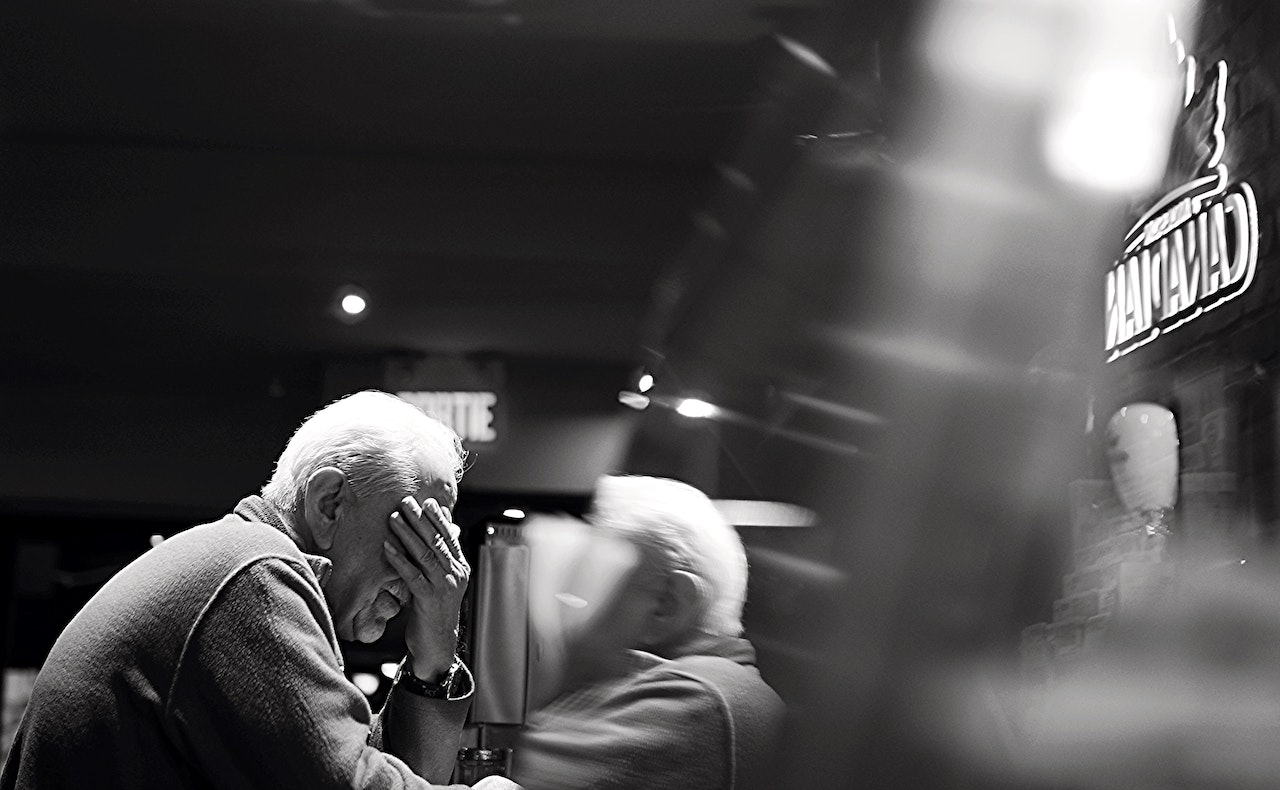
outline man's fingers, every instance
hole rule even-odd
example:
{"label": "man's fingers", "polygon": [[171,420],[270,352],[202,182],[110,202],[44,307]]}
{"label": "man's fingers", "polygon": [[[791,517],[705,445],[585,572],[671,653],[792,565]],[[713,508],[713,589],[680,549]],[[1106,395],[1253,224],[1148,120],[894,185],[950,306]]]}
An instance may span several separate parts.
{"label": "man's fingers", "polygon": [[[403,553],[403,549],[395,546],[388,540],[384,540],[384,552],[392,566],[410,586],[412,592],[418,592],[424,593],[429,592],[424,587],[430,583],[425,574],[411,561]],[[413,587],[421,587],[424,589],[413,591]]]}
{"label": "man's fingers", "polygon": [[449,554],[456,560],[461,560],[463,556],[459,540],[460,534],[460,529],[452,523],[449,510],[440,506],[434,498],[429,498],[424,502],[423,511],[439,536],[443,538]]}
{"label": "man's fingers", "polygon": [[419,520],[423,515],[423,508],[412,496],[404,496],[401,501],[401,508],[405,516],[413,520]]}
{"label": "man's fingers", "polygon": [[392,563],[400,575],[411,583],[419,580],[427,586],[420,589],[422,593],[429,593],[431,588],[443,584],[464,586],[469,582],[470,568],[463,555],[459,541],[460,531],[450,520],[448,511],[430,497],[420,505],[409,496],[401,501],[401,508],[389,516],[392,538],[388,543],[389,547],[400,551],[400,561]]}
{"label": "man's fingers", "polygon": [[[403,541],[406,554],[421,565],[429,573],[434,574],[437,570],[447,573],[458,573],[460,566],[465,574],[470,573],[458,539],[460,530],[445,518],[437,504],[433,500],[427,499],[423,508],[409,508],[410,500],[406,499],[402,510],[392,514],[391,519],[392,532]],[[406,518],[406,511],[420,513],[416,518]]]}
{"label": "man's fingers", "polygon": [[452,516],[451,509],[442,507],[442,511],[446,521],[452,542],[458,545],[460,550],[460,537],[461,531],[459,526],[452,521]]}
{"label": "man's fingers", "polygon": [[400,541],[408,556],[421,563],[425,563],[433,551],[419,531],[414,529],[409,520],[400,512],[391,513],[390,522],[392,531]]}
{"label": "man's fingers", "polygon": [[[434,498],[425,499],[421,506],[411,498],[407,497],[402,501],[402,511],[423,543],[436,549],[440,554],[439,560],[447,568],[453,560],[461,560],[463,555],[459,541],[460,529],[453,525],[449,518],[448,510],[442,508]],[[443,538],[443,544],[437,543],[437,537]]]}

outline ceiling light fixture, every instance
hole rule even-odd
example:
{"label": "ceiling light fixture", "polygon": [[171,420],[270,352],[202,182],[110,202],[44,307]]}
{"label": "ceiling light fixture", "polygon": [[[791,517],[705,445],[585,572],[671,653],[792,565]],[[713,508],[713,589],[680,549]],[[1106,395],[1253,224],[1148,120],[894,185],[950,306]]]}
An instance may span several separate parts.
{"label": "ceiling light fixture", "polygon": [[342,298],[341,305],[343,311],[351,315],[356,315],[364,312],[367,306],[366,300],[362,297],[353,293],[347,295]]}
{"label": "ceiling light fixture", "polygon": [[650,404],[650,397],[639,393],[623,390],[618,393],[618,401],[624,405],[636,410],[645,410]]}
{"label": "ceiling light fixture", "polygon": [[366,317],[370,302],[369,294],[362,288],[353,284],[346,284],[336,290],[332,307],[332,312],[337,318],[345,323],[355,323],[362,320]]}
{"label": "ceiling light fixture", "polygon": [[687,398],[680,401],[676,407],[676,411],[681,415],[690,418],[709,418],[714,416],[718,411],[717,407],[710,403],[696,398]]}

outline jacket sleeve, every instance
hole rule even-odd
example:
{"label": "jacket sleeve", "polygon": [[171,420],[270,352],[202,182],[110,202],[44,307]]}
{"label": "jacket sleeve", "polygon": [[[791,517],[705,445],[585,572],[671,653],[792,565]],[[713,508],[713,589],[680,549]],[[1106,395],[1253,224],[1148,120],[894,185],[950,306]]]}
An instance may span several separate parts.
{"label": "jacket sleeve", "polygon": [[[370,745],[371,712],[363,695],[344,677],[330,633],[328,612],[320,593],[293,561],[272,556],[254,561],[232,576],[211,600],[186,640],[166,706],[167,724],[193,770],[215,787],[415,789],[435,787],[412,771],[405,762]],[[419,733],[452,755],[458,742],[459,728],[447,731]],[[430,778],[447,782],[448,774]]]}
{"label": "jacket sleeve", "polygon": [[474,688],[474,681],[468,667],[461,665],[457,681],[459,693],[448,700],[427,699],[406,690],[397,682],[388,695],[382,710],[374,722],[370,743],[375,747],[394,754],[411,766],[419,774],[426,777],[449,777],[456,760],[457,736],[447,742],[429,735],[436,732],[460,732],[469,709]]}
{"label": "jacket sleeve", "polygon": [[513,778],[529,790],[581,790],[677,788],[720,790],[730,785],[731,738],[727,713],[714,694],[701,683],[688,677],[665,675],[649,676],[606,694],[592,695],[584,706],[581,693],[559,700],[534,717],[516,749]]}

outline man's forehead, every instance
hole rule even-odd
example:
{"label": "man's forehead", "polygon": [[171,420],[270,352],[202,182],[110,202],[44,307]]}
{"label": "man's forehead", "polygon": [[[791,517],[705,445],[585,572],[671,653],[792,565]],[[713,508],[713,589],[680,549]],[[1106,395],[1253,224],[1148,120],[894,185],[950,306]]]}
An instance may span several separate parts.
{"label": "man's forehead", "polygon": [[458,496],[457,491],[457,483],[451,472],[443,473],[429,465],[424,465],[421,471],[422,485],[419,492],[419,498],[424,499],[428,497],[435,498],[440,505],[452,509],[456,504]]}

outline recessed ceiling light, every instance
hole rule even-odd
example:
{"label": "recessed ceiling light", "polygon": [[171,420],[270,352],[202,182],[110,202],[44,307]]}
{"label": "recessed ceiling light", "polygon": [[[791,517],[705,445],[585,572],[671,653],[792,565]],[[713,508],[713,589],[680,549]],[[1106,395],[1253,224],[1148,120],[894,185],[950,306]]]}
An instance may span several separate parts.
{"label": "recessed ceiling light", "polygon": [[366,300],[358,294],[350,293],[343,297],[341,301],[341,307],[343,311],[350,315],[357,315],[364,312],[367,306]]}
{"label": "recessed ceiling light", "polygon": [[344,323],[356,323],[367,317],[370,301],[369,294],[362,288],[353,284],[346,284],[337,289],[331,307],[334,316]]}

